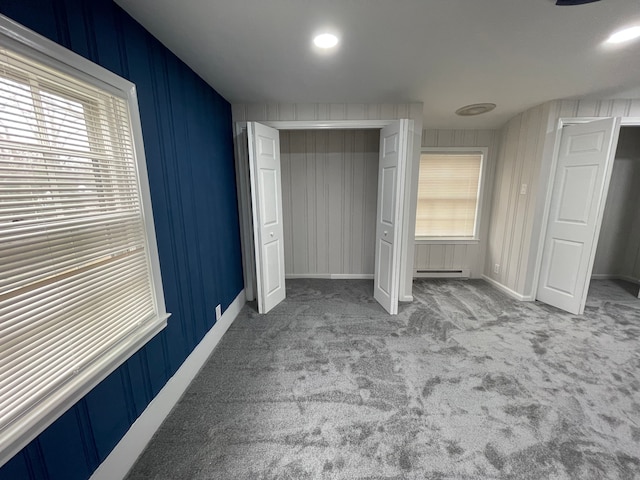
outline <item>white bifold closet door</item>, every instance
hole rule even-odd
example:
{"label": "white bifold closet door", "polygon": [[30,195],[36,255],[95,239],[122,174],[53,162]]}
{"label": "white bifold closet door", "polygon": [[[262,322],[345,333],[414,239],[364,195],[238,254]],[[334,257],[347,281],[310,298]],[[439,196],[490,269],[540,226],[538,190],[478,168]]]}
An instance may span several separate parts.
{"label": "white bifold closet door", "polygon": [[410,120],[399,120],[383,128],[380,135],[380,156],[378,178],[378,192],[376,222],[375,267],[374,274],[374,296],[387,312],[393,315],[397,314],[398,308],[400,269],[400,251],[402,231],[402,221],[404,190],[404,173],[407,160],[408,150]]}
{"label": "white bifold closet door", "polygon": [[592,270],[605,200],[613,163],[618,126],[618,121],[612,118],[585,123],[566,126],[562,131],[556,169],[537,293],[538,300],[574,314],[583,313]]}
{"label": "white bifold closet door", "polygon": [[278,130],[251,121],[247,126],[249,153],[251,195],[256,271],[257,302],[259,313],[266,313],[286,298],[284,254],[281,173],[279,135]]}
{"label": "white bifold closet door", "polygon": [[[259,313],[267,313],[286,297],[285,281],[284,246],[279,134],[277,130],[255,122],[247,122],[247,128],[254,250],[255,254],[256,294]],[[380,160],[378,176],[378,188],[374,282],[374,298],[392,315],[397,314],[400,276],[400,253],[402,234],[402,219],[404,192],[404,175],[409,149],[409,132],[412,120],[398,120],[382,129],[380,140]]]}

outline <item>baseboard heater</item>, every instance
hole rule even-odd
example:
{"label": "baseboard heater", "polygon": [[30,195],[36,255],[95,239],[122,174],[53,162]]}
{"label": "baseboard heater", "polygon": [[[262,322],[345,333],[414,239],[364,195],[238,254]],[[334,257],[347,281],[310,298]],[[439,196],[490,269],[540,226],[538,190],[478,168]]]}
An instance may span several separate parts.
{"label": "baseboard heater", "polygon": [[416,269],[414,272],[414,277],[417,278],[470,278],[470,269],[451,270],[453,269]]}

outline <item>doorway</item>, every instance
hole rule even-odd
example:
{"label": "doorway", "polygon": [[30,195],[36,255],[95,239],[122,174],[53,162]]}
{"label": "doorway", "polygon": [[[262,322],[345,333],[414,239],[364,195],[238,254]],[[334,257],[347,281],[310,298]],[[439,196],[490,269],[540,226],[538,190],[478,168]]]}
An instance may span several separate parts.
{"label": "doorway", "polygon": [[[244,124],[236,124],[236,165],[238,180],[238,197],[241,220],[241,238],[243,245],[243,262],[247,299],[257,298],[259,313],[266,313],[285,297],[285,262],[280,134],[278,129],[254,122]],[[374,297],[391,314],[397,314],[399,292],[400,264],[400,247],[402,243],[402,216],[404,209],[404,171],[410,150],[410,138],[411,120],[384,121],[385,126],[365,125],[369,128],[377,128],[380,132],[378,174],[375,225]],[[287,122],[280,128],[288,130],[293,122]],[[309,122],[299,122],[307,125],[293,125],[296,129],[307,126]],[[328,125],[324,124],[313,127],[326,129]],[[363,125],[350,125],[346,128],[357,128]]]}
{"label": "doorway", "polygon": [[594,296],[606,289],[617,297],[638,297],[640,278],[640,209],[634,207],[640,204],[640,126],[623,126],[620,130],[604,211],[601,230],[597,246],[591,279],[598,281],[597,288],[590,289],[589,296]]}
{"label": "doorway", "polygon": [[[594,266],[599,237],[602,230],[605,204],[610,185],[621,120],[620,118],[606,118],[597,120],[561,119],[557,139],[551,178],[552,191],[548,210],[540,272],[537,288],[536,299],[575,314],[583,314],[591,277]],[[627,125],[635,125],[632,120]]]}

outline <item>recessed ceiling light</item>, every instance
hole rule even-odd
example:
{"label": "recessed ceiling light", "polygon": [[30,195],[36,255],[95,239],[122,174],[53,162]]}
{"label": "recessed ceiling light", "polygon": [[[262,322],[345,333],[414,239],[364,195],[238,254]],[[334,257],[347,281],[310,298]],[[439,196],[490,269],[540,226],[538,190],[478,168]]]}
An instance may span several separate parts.
{"label": "recessed ceiling light", "polygon": [[614,43],[614,44],[626,42],[640,37],[640,26],[635,26],[626,28],[613,33],[607,40],[607,43]]}
{"label": "recessed ceiling light", "polygon": [[496,104],[492,103],[479,103],[477,104],[473,104],[461,107],[455,113],[461,116],[471,116],[483,114],[491,111],[496,108]]}
{"label": "recessed ceiling light", "polygon": [[338,38],[336,35],[328,33],[318,34],[313,40],[313,41],[316,46],[320,48],[327,49],[334,47],[338,44]]}

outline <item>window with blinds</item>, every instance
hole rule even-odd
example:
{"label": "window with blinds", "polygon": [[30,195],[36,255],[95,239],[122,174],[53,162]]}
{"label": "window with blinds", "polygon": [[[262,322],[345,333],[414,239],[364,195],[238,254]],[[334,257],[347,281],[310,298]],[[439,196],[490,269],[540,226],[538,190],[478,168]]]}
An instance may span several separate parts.
{"label": "window with blinds", "polygon": [[482,153],[422,153],[420,159],[419,178],[416,221],[416,237],[475,238],[476,230],[479,191],[482,167]]}
{"label": "window with blinds", "polygon": [[149,206],[143,200],[138,163],[141,145],[134,145],[129,99],[52,67],[51,58],[45,63],[0,45],[0,444],[6,457],[49,424],[64,408],[94,386],[167,323],[158,270],[154,273],[155,236],[145,221]]}

